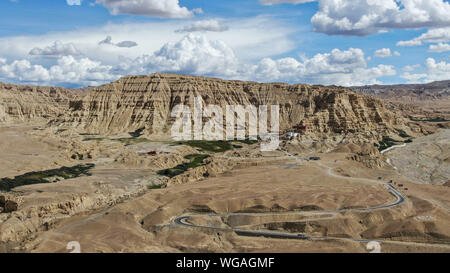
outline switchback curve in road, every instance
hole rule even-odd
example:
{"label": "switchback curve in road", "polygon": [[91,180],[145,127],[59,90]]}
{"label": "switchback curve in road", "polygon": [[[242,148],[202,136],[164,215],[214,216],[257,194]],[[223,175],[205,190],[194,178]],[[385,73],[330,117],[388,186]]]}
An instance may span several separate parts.
{"label": "switchback curve in road", "polygon": [[[334,210],[312,211],[305,211],[299,212],[295,211],[291,212],[281,212],[277,213],[273,212],[255,213],[240,213],[218,214],[204,214],[204,216],[215,217],[226,217],[236,215],[246,215],[250,216],[267,215],[292,215],[310,213],[316,214],[333,213],[342,213],[352,211],[372,211],[384,209],[390,209],[398,206],[405,202],[405,197],[393,187],[389,184],[381,181],[364,178],[347,177],[334,173],[332,168],[322,163],[317,162],[318,165],[328,169],[328,175],[341,179],[363,181],[367,183],[375,183],[379,185],[382,185],[396,197],[396,201],[388,204],[367,208],[357,208]],[[358,242],[369,242],[375,240],[369,240],[354,238],[343,238],[320,236],[312,236],[304,234],[296,234],[281,232],[258,230],[246,230],[230,228],[225,228],[210,226],[206,226],[196,225],[188,222],[189,219],[195,215],[185,215],[176,218],[173,223],[178,226],[226,232],[234,232],[240,236],[261,237],[283,239],[314,239],[325,240],[330,239],[347,240]],[[290,158],[299,159],[292,155],[288,154]]]}

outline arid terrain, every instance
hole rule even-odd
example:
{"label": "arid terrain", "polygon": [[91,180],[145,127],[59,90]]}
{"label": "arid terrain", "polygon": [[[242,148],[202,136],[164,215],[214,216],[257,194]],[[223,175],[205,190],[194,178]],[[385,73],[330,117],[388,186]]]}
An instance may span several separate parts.
{"label": "arid terrain", "polygon": [[431,120],[436,121],[443,120],[450,121],[450,81],[438,81],[427,84],[414,84],[392,85],[380,85],[353,87],[352,89],[380,98],[389,103],[387,107],[401,109],[404,113],[404,114],[415,120]]}
{"label": "arid terrain", "polygon": [[[425,114],[419,104],[401,105],[390,97],[376,97],[346,88],[275,83],[267,84],[159,73],[146,76],[128,76],[110,84],[84,91],[47,87],[34,87],[0,84],[0,252],[71,252],[66,248],[69,242],[79,242],[82,252],[368,252],[367,242],[380,242],[382,252],[450,252],[450,126],[442,109],[428,109],[433,115]],[[193,98],[201,96],[205,105],[280,105],[280,146],[276,151],[261,152],[261,141],[175,141],[169,136],[174,119],[170,111],[178,104],[193,106]],[[438,98],[437,108],[449,102],[447,96]]]}

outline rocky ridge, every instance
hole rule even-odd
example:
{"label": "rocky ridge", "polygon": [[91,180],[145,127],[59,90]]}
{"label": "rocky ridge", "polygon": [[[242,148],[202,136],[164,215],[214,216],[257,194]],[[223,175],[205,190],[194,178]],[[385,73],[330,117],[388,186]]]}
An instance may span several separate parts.
{"label": "rocky ridge", "polygon": [[28,122],[36,120],[48,120],[57,117],[69,108],[71,101],[76,100],[84,94],[80,91],[74,91],[66,88],[54,87],[28,86],[7,84],[0,82],[0,122]]}
{"label": "rocky ridge", "polygon": [[356,132],[381,131],[404,125],[404,121],[401,116],[386,109],[381,100],[345,88],[332,86],[312,86],[301,84],[292,85],[281,83],[273,83],[267,84],[252,82],[232,81],[210,78],[171,74],[164,74],[158,73],[144,76],[126,76],[117,81],[97,88],[81,99],[70,103],[70,109],[66,114],[55,119],[52,124],[59,126],[70,126],[82,129],[87,133],[106,134],[130,132],[141,129],[145,135],[168,134],[174,121],[171,117],[171,111],[177,105],[181,104],[193,106],[193,97],[202,97],[205,105],[220,105],[224,110],[226,105],[280,105],[280,130],[288,130],[296,126],[305,126],[317,134],[332,134],[344,131]]}

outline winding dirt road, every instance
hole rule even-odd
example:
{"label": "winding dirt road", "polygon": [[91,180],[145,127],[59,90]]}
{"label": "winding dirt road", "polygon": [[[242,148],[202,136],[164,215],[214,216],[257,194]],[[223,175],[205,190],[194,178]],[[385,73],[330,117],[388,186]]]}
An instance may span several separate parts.
{"label": "winding dirt road", "polygon": [[[384,209],[390,209],[400,205],[405,202],[405,197],[388,183],[385,183],[378,180],[374,180],[363,178],[355,178],[342,176],[333,172],[332,168],[320,162],[316,162],[317,165],[328,169],[328,175],[340,179],[353,180],[368,183],[375,183],[379,185],[382,185],[396,197],[396,202],[369,208],[358,208],[334,210],[313,211],[293,212],[283,212],[277,213],[273,212],[259,213],[240,213],[218,214],[202,214],[202,216],[217,217],[226,217],[236,215],[258,216],[259,215],[302,215],[306,213],[321,214],[338,213],[342,213],[350,211],[372,211]],[[370,240],[354,238],[341,238],[321,236],[311,236],[304,234],[296,234],[281,232],[257,230],[246,230],[230,228],[225,228],[210,226],[202,226],[193,224],[189,222],[189,219],[194,216],[198,216],[199,214],[195,215],[186,215],[178,217],[174,220],[174,224],[179,226],[186,227],[219,231],[228,232],[234,232],[240,236],[261,237],[284,239],[310,239],[327,240],[331,239],[336,240],[347,240],[358,242],[369,242],[374,240]],[[295,159],[298,163],[298,158],[290,154],[287,154],[289,158]],[[375,240],[377,241],[382,242],[379,240]]]}

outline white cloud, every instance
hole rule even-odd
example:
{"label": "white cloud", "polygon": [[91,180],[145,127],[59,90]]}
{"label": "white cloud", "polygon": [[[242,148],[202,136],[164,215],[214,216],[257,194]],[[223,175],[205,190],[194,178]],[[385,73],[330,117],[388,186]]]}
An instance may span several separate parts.
{"label": "white cloud", "polygon": [[351,49],[344,51],[337,49],[332,50],[330,53],[318,54],[311,58],[304,58],[301,62],[292,58],[287,58],[276,60],[266,58],[254,67],[252,76],[258,80],[265,81],[305,82],[313,84],[332,84],[348,86],[379,83],[376,78],[395,75],[396,71],[392,66],[380,65],[376,67],[368,68],[365,59],[364,52],[360,49],[349,48]]}
{"label": "white cloud", "polygon": [[230,28],[228,26],[224,25],[217,20],[200,20],[202,21],[197,21],[188,26],[185,26],[181,29],[176,30],[175,32],[179,33],[192,32],[207,32],[205,31],[220,32],[226,31]]}
{"label": "white cloud", "polygon": [[441,43],[434,45],[430,45],[429,49],[429,53],[430,52],[440,53],[450,51],[450,44],[446,43]]}
{"label": "white cloud", "polygon": [[450,27],[445,27],[447,28],[441,28],[431,29],[419,36],[411,40],[405,41],[400,41],[396,44],[399,46],[419,46],[425,43],[437,43],[450,42]]}
{"label": "white cloud", "polygon": [[419,64],[415,64],[417,65],[408,65],[403,67],[403,70],[406,71],[411,72],[420,68],[421,68],[421,65]]}
{"label": "white cloud", "polygon": [[384,58],[391,57],[392,55],[392,53],[390,49],[388,48],[384,48],[382,49],[376,50],[374,56],[378,58]]}
{"label": "white cloud", "polygon": [[143,15],[152,17],[169,18],[188,18],[194,16],[194,13],[199,13],[203,12],[199,9],[197,9],[190,11],[185,7],[181,7],[178,0],[135,0],[131,1],[127,0],[96,0],[96,3],[102,5],[108,9],[112,15],[116,15],[120,14]]}
{"label": "white cloud", "polygon": [[0,79],[2,78],[7,79],[11,79],[15,81],[24,82],[46,82],[50,80],[50,76],[48,70],[42,66],[38,65],[32,65],[29,61],[25,60],[17,60],[9,64],[4,63],[0,65]]}
{"label": "white cloud", "polygon": [[431,29],[417,37],[411,40],[404,41],[400,41],[396,44],[399,46],[420,46],[424,44],[431,44],[428,51],[431,52],[440,53],[450,51],[450,44],[447,42],[450,42],[450,27]]}
{"label": "white cloud", "polygon": [[265,58],[254,64],[248,63],[238,59],[231,48],[221,41],[211,41],[201,35],[189,34],[176,43],[168,43],[152,55],[146,55],[133,60],[122,61],[121,71],[132,71],[132,74],[144,74],[161,71],[212,76],[231,79],[254,80],[265,82],[281,81],[288,82],[304,82],[316,84],[358,85],[379,83],[378,78],[395,75],[397,71],[391,66],[381,65],[368,69],[363,50],[353,48],[343,51],[336,48],[329,53],[318,54],[311,58],[304,57],[301,61],[293,58],[287,58],[277,59]]}
{"label": "white cloud", "polygon": [[428,72],[428,76],[427,76],[429,80],[448,80],[450,77],[450,63],[444,62],[446,61],[436,62],[436,60],[432,58],[428,58],[426,62],[427,72]]}
{"label": "white cloud", "polygon": [[114,80],[118,77],[112,73],[112,67],[103,65],[99,62],[91,60],[87,58],[76,59],[72,56],[65,56],[58,59],[57,65],[52,66],[49,70],[52,82],[67,83],[84,83],[82,84],[91,83],[102,83]]}
{"label": "white cloud", "polygon": [[319,11],[311,18],[315,31],[322,32],[331,35],[350,35],[363,36],[381,32],[390,29],[407,29],[437,27],[445,27],[450,26],[450,4],[442,0],[319,0]]}
{"label": "white cloud", "polygon": [[40,65],[33,65],[28,60],[14,61],[10,65],[6,62],[0,63],[0,80],[5,79],[9,81],[30,82],[41,84],[67,84],[90,85],[111,81],[125,74],[146,74],[163,71],[208,76],[215,76],[230,79],[255,80],[266,82],[278,81],[293,82],[303,82],[317,84],[358,85],[378,83],[378,78],[395,75],[396,71],[392,66],[380,65],[368,69],[365,55],[361,49],[353,48],[346,50],[335,49],[328,53],[317,54],[311,58],[304,57],[300,60],[289,58],[276,59],[266,58],[254,63],[239,58],[234,51],[226,42],[208,38],[204,35],[197,35],[191,33],[176,42],[169,42],[152,54],[144,54],[135,58],[122,57],[115,65],[107,65],[99,61],[85,57],[63,56],[57,59],[56,63],[47,67]]}
{"label": "white cloud", "polygon": [[219,40],[210,40],[202,35],[189,34],[177,42],[170,42],[166,44],[152,55],[143,55],[134,60],[129,60],[127,65],[122,65],[121,69],[127,71],[131,71],[135,74],[165,71],[174,72],[179,72],[191,74],[211,76],[221,76],[230,77],[237,76],[239,68],[237,59],[232,49],[225,43]]}
{"label": "white cloud", "polygon": [[92,85],[96,85],[116,79],[117,75],[112,74],[111,67],[102,65],[98,62],[93,61],[87,58],[76,59],[72,56],[63,56],[58,59],[56,64],[47,69],[40,65],[33,65],[27,60],[16,60],[9,64],[5,62],[0,64],[0,80],[8,80],[13,82],[22,83],[50,84],[54,85],[61,84]]}
{"label": "white cloud", "polygon": [[219,40],[209,40],[204,36],[189,34],[177,43],[168,43],[153,55],[154,58],[151,64],[152,70],[164,70],[179,71],[203,75],[228,75],[233,76],[236,70],[238,62],[232,49],[225,43]]}
{"label": "white cloud", "polygon": [[[175,30],[180,29],[187,24],[195,22],[194,20],[167,20],[147,22],[114,24],[110,23],[103,26],[82,28],[71,31],[52,32],[40,35],[0,37],[0,56],[10,61],[30,58],[29,51],[35,47],[44,48],[52,44],[57,40],[61,41],[65,44],[71,43],[84,56],[92,60],[97,60],[105,64],[115,66],[119,64],[122,57],[134,59],[142,55],[150,54],[160,49],[165,43],[178,41],[185,34],[175,33]],[[295,26],[285,24],[281,21],[271,16],[258,16],[258,17],[239,19],[224,19],[222,23],[231,28],[225,32],[204,32],[205,36],[213,40],[222,40],[232,48],[239,59],[255,62],[263,58],[285,54],[293,50],[301,39],[294,42],[292,34],[298,31]],[[139,45],[130,50],[126,48],[114,46],[98,45],[99,41],[104,40],[107,35],[113,36],[112,42],[119,41],[134,41]]]}
{"label": "white cloud", "polygon": [[119,47],[128,48],[135,47],[139,45],[136,42],[132,41],[124,41],[117,43],[113,43],[112,41],[112,37],[108,35],[105,39],[99,42],[99,45],[105,44],[107,45],[111,45]]}
{"label": "white cloud", "polygon": [[410,40],[408,41],[401,41],[397,42],[397,46],[406,46],[410,47],[414,46],[418,46],[422,45],[422,42],[418,40]]}
{"label": "white cloud", "polygon": [[412,83],[420,83],[418,82],[426,83],[434,81],[448,80],[450,77],[450,64],[444,61],[438,62],[432,58],[428,58],[425,63],[427,73],[418,73],[412,74],[406,71],[401,77],[407,80]]}
{"label": "white cloud", "polygon": [[259,0],[260,4],[265,5],[271,5],[284,3],[299,4],[310,2],[314,2],[317,0]]}
{"label": "white cloud", "polygon": [[404,79],[405,79],[411,84],[419,83],[423,83],[423,79],[427,77],[427,74],[424,73],[420,74],[412,74],[408,72],[406,72],[400,77]]}
{"label": "white cloud", "polygon": [[72,55],[76,56],[81,54],[78,49],[77,49],[73,43],[67,43],[65,44],[60,41],[55,41],[52,45],[42,48],[36,47],[32,49],[29,53],[29,55],[35,56],[39,56],[51,58],[55,58],[66,55]]}
{"label": "white cloud", "polygon": [[81,5],[82,1],[83,0],[67,0],[67,2],[66,0],[67,4],[71,6],[76,5]]}

